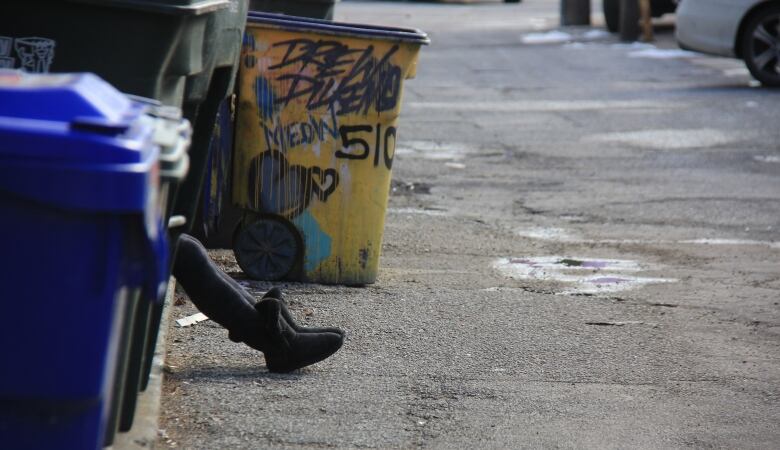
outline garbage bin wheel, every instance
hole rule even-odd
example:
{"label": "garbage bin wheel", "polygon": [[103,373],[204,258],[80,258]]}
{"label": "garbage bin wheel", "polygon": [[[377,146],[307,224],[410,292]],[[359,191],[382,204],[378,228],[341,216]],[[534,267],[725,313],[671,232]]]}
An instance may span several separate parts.
{"label": "garbage bin wheel", "polygon": [[280,217],[270,216],[263,216],[239,228],[234,239],[233,247],[236,260],[243,271],[252,279],[273,281],[284,278],[290,274],[301,259],[303,244],[298,232],[290,222]]}

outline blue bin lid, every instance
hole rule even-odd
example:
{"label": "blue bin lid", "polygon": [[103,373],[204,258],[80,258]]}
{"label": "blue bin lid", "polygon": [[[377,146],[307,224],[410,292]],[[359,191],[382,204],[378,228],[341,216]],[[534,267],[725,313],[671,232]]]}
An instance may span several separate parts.
{"label": "blue bin lid", "polygon": [[62,208],[120,212],[143,212],[147,206],[152,185],[156,182],[157,159],[159,148],[152,142],[153,124],[143,120],[146,105],[132,101],[103,80],[92,74],[70,74],[50,75],[26,74],[16,71],[0,71],[0,190],[27,199]]}
{"label": "blue bin lid", "polygon": [[430,40],[425,32],[417,29],[401,28],[373,25],[338,22],[300,17],[281,14],[250,11],[248,17],[248,24],[263,24],[287,30],[310,32],[316,32],[324,34],[362,38],[386,40],[424,45],[430,44]]}

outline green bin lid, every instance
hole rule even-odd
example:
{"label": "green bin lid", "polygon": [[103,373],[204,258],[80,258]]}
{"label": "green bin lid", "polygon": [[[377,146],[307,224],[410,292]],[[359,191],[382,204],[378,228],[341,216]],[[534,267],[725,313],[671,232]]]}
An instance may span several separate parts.
{"label": "green bin lid", "polygon": [[230,7],[230,0],[67,0],[74,3],[82,3],[110,7],[124,8],[164,14],[195,15],[201,15]]}

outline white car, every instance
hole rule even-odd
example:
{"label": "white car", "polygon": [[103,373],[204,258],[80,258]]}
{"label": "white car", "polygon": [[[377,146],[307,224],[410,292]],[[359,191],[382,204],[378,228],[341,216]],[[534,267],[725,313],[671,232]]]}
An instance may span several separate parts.
{"label": "white car", "polygon": [[753,76],[765,86],[780,86],[780,0],[682,0],[677,9],[676,39],[682,48],[710,54],[735,57],[742,59]]}

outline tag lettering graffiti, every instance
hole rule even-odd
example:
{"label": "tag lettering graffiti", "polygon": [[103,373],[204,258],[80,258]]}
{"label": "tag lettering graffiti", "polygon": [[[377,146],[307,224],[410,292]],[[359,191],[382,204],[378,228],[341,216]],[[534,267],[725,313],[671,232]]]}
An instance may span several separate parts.
{"label": "tag lettering graffiti", "polygon": [[390,59],[400,48],[395,44],[382,55],[374,55],[374,45],[369,45],[364,48],[351,48],[338,41],[299,39],[294,39],[274,44],[274,47],[285,47],[285,53],[281,61],[277,64],[270,66],[268,70],[277,70],[300,63],[300,68],[294,73],[283,73],[276,78],[277,82],[290,88],[274,102],[284,105],[298,98],[303,98],[309,111],[326,106],[333,109],[337,115],[353,113],[367,113],[372,106],[378,112],[390,110],[396,107],[399,97],[402,75],[399,67],[390,63]]}
{"label": "tag lettering graffiti", "polygon": [[[28,37],[14,38],[6,36],[0,36],[0,68],[11,69],[16,68],[17,57],[21,64],[19,68],[27,72],[36,73],[48,73],[54,58],[54,49],[56,45],[55,41],[51,39],[39,37]],[[13,55],[14,50],[16,57]]]}
{"label": "tag lettering graffiti", "polygon": [[331,114],[330,118],[318,118],[311,116],[308,122],[297,122],[289,124],[268,124],[261,122],[268,150],[269,149],[278,148],[284,151],[303,145],[309,145],[318,142],[324,142],[329,139],[335,139],[339,137],[339,133],[335,114]]}
{"label": "tag lettering graffiti", "polygon": [[48,73],[54,58],[54,50],[56,43],[51,39],[36,37],[27,37],[25,38],[19,38],[15,40],[14,46],[17,55],[20,59],[22,69],[28,72],[37,73]]}

